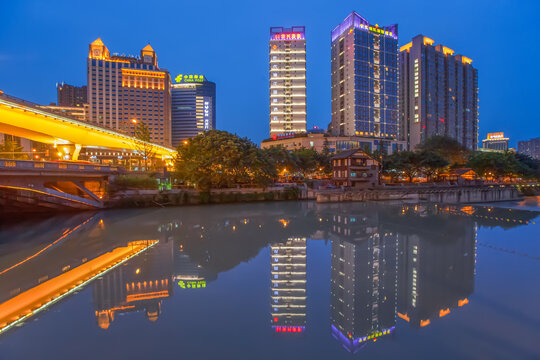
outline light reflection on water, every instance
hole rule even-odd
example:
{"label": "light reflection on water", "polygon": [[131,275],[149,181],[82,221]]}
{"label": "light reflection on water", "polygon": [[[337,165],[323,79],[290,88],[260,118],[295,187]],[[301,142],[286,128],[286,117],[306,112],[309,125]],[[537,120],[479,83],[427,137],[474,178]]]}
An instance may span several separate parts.
{"label": "light reflection on water", "polygon": [[[181,343],[181,353],[188,358],[264,358],[285,357],[338,358],[352,355],[382,358],[408,357],[469,358],[534,358],[540,356],[536,340],[540,334],[540,315],[536,304],[540,291],[536,285],[540,279],[540,245],[538,241],[537,212],[522,209],[535,208],[531,200],[525,203],[470,206],[348,204],[278,203],[113,211],[59,216],[39,221],[5,225],[0,231],[0,307],[0,352],[11,358],[72,358],[74,350],[79,358],[139,358],[171,355],[180,350],[174,344]],[[28,338],[40,338],[32,348],[24,345]],[[136,347],[123,347],[121,352],[116,344],[137,343]],[[54,310],[37,313],[35,309]]]}

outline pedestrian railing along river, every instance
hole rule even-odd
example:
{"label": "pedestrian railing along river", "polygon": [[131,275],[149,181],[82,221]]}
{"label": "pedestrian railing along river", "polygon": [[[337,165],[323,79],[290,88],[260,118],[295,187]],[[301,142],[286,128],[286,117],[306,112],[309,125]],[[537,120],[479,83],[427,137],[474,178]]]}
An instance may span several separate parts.
{"label": "pedestrian railing along river", "polygon": [[29,172],[41,171],[54,172],[73,172],[91,174],[89,173],[110,174],[121,172],[124,170],[116,166],[110,166],[104,165],[73,162],[51,162],[39,161],[17,160],[0,159],[0,171],[2,171],[2,175],[10,175],[6,172],[22,172],[20,171]]}

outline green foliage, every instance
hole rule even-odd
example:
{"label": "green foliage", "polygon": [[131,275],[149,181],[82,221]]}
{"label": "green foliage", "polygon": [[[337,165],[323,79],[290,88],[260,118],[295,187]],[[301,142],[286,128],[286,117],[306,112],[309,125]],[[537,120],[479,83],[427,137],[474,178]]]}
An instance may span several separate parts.
{"label": "green foliage", "polygon": [[220,188],[231,187],[237,184],[254,184],[258,186],[266,187],[277,176],[273,162],[263,155],[262,151],[246,138],[242,138],[224,131],[211,130],[189,140],[187,144],[181,144],[178,148],[178,156],[176,160],[176,176],[182,181],[195,185],[198,189],[207,190],[214,188]]}
{"label": "green foliage", "polygon": [[155,149],[152,143],[151,133],[149,129],[143,121],[139,121],[136,125],[134,132],[134,137],[140,141],[135,146],[139,153],[145,168],[147,171],[152,164],[152,159],[155,154]]}
{"label": "green foliage", "polygon": [[472,154],[467,165],[482,177],[491,176],[495,178],[508,177],[540,178],[540,163],[526,156],[507,151],[503,153],[497,152],[476,152]]}
{"label": "green foliage", "polygon": [[150,190],[159,188],[157,182],[155,178],[148,176],[126,175],[120,175],[115,178],[115,181],[111,184],[113,188],[120,190],[133,189],[146,189]]}
{"label": "green foliage", "polygon": [[295,187],[290,187],[286,188],[284,192],[286,201],[287,200],[295,200],[299,198],[300,196],[300,190],[298,187],[294,186]]}
{"label": "green foliage", "polygon": [[6,159],[17,160],[29,160],[27,153],[23,153],[23,148],[15,141],[11,139],[6,137],[3,144],[0,144],[0,158]]}
{"label": "green foliage", "polygon": [[318,153],[314,149],[300,148],[302,149],[297,149],[292,152],[291,155],[294,160],[295,170],[301,173],[305,177],[307,173],[311,173],[317,170],[319,164],[318,161]]}
{"label": "green foliage", "polygon": [[449,164],[447,160],[439,154],[435,152],[431,152],[426,150],[419,151],[417,154],[419,160],[419,164],[421,171],[425,174],[428,179],[431,179],[435,175],[436,175],[442,170]]}
{"label": "green foliage", "polygon": [[433,136],[426,139],[423,143],[418,146],[418,150],[437,154],[448,162],[453,167],[466,165],[469,157],[469,150],[457,141],[451,138],[443,136]]}
{"label": "green foliage", "polygon": [[278,173],[286,169],[287,172],[292,173],[298,172],[304,177],[309,174],[320,171],[329,175],[332,171],[331,158],[333,154],[330,153],[327,140],[325,140],[325,144],[322,151],[320,153],[312,148],[306,148],[296,149],[292,151],[288,151],[282,146],[273,146],[263,150],[263,153],[266,158],[273,163]]}
{"label": "green foliage", "polygon": [[415,175],[420,171],[421,167],[421,159],[418,153],[409,151],[402,151],[400,152],[395,152],[391,155],[386,157],[383,161],[383,168],[385,172],[392,177],[397,176],[396,172],[402,172],[409,180],[411,183]]}

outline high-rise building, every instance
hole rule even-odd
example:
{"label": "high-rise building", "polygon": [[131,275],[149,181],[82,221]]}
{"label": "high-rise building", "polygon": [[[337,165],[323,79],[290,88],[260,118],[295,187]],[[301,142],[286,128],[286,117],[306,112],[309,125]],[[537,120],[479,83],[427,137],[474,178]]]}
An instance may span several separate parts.
{"label": "high-rise building", "polygon": [[518,153],[527,155],[535,159],[540,160],[540,138],[534,138],[527,141],[519,141],[518,144]]}
{"label": "high-rise building", "polygon": [[397,25],[382,27],[371,24],[354,11],[340,24],[331,32],[331,122],[329,126],[329,130],[333,136],[350,136],[373,137],[381,139],[398,139],[398,71],[397,58],[398,40]]}
{"label": "high-rise building", "polygon": [[167,70],[159,69],[155,52],[149,44],[142,49],[140,57],[112,55],[101,40],[97,39],[90,44],[87,66],[88,85],[88,100],[89,106],[88,121],[103,126],[107,127],[133,135],[137,122],[142,122],[150,129],[152,142],[167,146],[171,145],[170,85],[170,76]]}
{"label": "high-rise building", "polygon": [[80,86],[80,87],[67,84],[63,83],[57,83],[57,105],[63,107],[83,107],[87,102],[87,86]]}
{"label": "high-rise building", "polygon": [[298,133],[306,132],[307,122],[306,89],[306,50],[305,27],[294,27],[290,28],[270,27],[269,54],[270,108],[270,137],[277,136],[281,134]]}
{"label": "high-rise building", "polygon": [[477,150],[478,132],[478,77],[477,70],[471,65],[472,60],[462,55],[455,55],[454,51],[442,45],[434,45],[434,41],[422,35],[418,35],[409,43],[400,48],[400,138],[408,142],[408,148],[412,150],[427,138],[436,135],[445,136],[455,139],[470,150]]}
{"label": "high-rise building", "polygon": [[202,75],[178,75],[175,79],[176,83],[171,85],[171,117],[172,139],[172,146],[175,147],[185,140],[193,137],[205,131],[216,129],[216,86],[214,82],[210,82]]}
{"label": "high-rise building", "polygon": [[271,245],[271,281],[272,285],[271,294],[271,324],[273,330],[277,333],[301,333],[305,331],[306,327],[306,238],[290,238],[284,243],[276,243]]}
{"label": "high-rise building", "polygon": [[488,133],[486,139],[482,140],[484,150],[507,151],[509,147],[509,138],[505,137],[503,132],[496,133]]}

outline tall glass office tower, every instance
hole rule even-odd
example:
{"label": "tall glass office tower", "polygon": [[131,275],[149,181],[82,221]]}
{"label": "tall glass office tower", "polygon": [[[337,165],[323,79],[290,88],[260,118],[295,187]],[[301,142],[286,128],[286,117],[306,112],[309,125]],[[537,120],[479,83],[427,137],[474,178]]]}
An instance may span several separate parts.
{"label": "tall glass office tower", "polygon": [[214,82],[210,82],[202,75],[178,75],[175,79],[176,83],[171,85],[171,117],[172,139],[172,146],[177,147],[182,141],[196,136],[205,131],[216,129],[216,86]]}
{"label": "tall glass office tower", "polygon": [[331,63],[332,119],[329,129],[333,136],[352,136],[371,137],[394,140],[398,137],[398,43],[397,24],[384,27],[371,24],[354,11],[340,24],[331,32]]}

